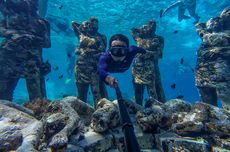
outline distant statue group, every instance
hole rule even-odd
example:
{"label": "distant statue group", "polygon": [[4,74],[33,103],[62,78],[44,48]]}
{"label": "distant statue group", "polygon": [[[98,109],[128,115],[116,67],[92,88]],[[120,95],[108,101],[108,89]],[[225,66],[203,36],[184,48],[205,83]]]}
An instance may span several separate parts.
{"label": "distant statue group", "polygon": [[[111,37],[109,41],[108,51],[106,51],[107,45],[107,40],[106,36],[98,32],[98,20],[95,16],[81,23],[76,22],[72,22],[72,28],[79,41],[76,50],[77,60],[75,66],[75,74],[78,98],[83,101],[87,102],[88,89],[91,88],[94,100],[95,108],[99,99],[107,97],[106,85],[113,87],[117,87],[118,83],[117,79],[110,75],[110,73],[121,73],[129,69],[132,63],[132,76],[136,103],[143,105],[144,88],[146,87],[149,98],[148,104],[154,104],[155,101],[166,102],[164,91],[162,84],[158,62],[163,56],[164,38],[155,34],[156,30],[156,21],[152,20],[138,28],[131,28],[131,34],[137,45],[138,46],[130,45],[127,37],[122,34],[116,34]],[[60,32],[56,28],[65,32],[69,34],[70,28],[64,24],[68,24],[68,20],[64,21],[59,24],[58,20],[51,16],[47,17],[48,21],[44,19],[46,15],[48,0],[27,0],[23,1],[10,0],[6,1],[0,1],[0,11],[4,17],[0,24],[0,36],[5,38],[0,47],[0,99],[4,99],[12,101],[13,93],[19,79],[25,78],[30,100],[38,98],[45,98],[46,94],[44,77],[50,72],[51,68],[50,64],[42,60],[42,49],[51,47],[50,36],[50,28],[56,32]],[[198,57],[196,69],[196,82],[202,101],[216,106],[219,97],[223,102],[224,108],[228,109],[230,106],[229,89],[230,91],[230,32],[230,8],[225,9],[220,16],[209,20],[206,24],[198,22],[200,18],[196,13],[196,0],[179,0],[167,8],[159,12],[161,17],[172,8],[178,7],[178,22],[191,17],[184,14],[187,9],[189,13],[195,20],[197,31],[202,40],[202,44],[198,52]],[[72,75],[75,59],[74,54],[69,51],[68,56],[70,60],[67,72],[70,77]],[[55,24],[56,27],[52,28]]]}

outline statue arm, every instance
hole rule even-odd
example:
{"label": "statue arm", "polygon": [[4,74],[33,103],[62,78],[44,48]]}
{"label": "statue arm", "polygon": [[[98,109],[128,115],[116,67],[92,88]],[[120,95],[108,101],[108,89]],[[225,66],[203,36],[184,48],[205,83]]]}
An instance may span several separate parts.
{"label": "statue arm", "polygon": [[140,34],[139,29],[135,28],[132,28],[131,30],[131,34],[135,41],[139,36],[139,32]]}
{"label": "statue arm", "polygon": [[80,33],[81,33],[79,28],[80,26],[80,24],[74,21],[72,21],[72,27],[74,31],[76,36],[79,38]]}

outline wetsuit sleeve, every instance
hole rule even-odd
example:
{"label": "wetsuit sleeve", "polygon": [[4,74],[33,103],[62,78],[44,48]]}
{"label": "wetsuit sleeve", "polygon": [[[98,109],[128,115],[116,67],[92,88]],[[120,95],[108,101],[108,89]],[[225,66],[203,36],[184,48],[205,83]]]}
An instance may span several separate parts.
{"label": "wetsuit sleeve", "polygon": [[107,63],[108,55],[106,54],[102,54],[99,59],[98,66],[97,64],[97,69],[100,79],[104,81],[105,83],[105,78],[109,75],[107,71],[106,72],[107,67]]}
{"label": "wetsuit sleeve", "polygon": [[138,53],[144,54],[145,52],[146,54],[146,50],[144,48],[135,46],[130,46],[129,49],[131,54],[135,55],[134,56]]}

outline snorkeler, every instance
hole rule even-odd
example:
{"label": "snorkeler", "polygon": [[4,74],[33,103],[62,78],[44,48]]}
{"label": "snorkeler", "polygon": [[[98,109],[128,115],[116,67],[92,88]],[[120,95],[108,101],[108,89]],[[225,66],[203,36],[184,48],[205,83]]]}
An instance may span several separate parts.
{"label": "snorkeler", "polygon": [[38,11],[39,14],[42,18],[46,17],[48,2],[48,0],[39,0]]}
{"label": "snorkeler", "polygon": [[43,98],[45,95],[44,76],[50,72],[50,65],[47,61],[45,64],[42,60],[42,48],[48,48],[51,46],[50,37],[50,27],[48,22],[42,18],[37,14],[37,0],[33,1],[19,1],[10,0],[6,1],[0,1],[0,10],[3,15],[4,19],[0,23],[0,34],[5,38],[0,47],[0,99],[12,101],[13,95],[14,90],[20,78],[26,78],[26,84],[30,100],[33,100],[37,98]]}
{"label": "snorkeler", "polygon": [[178,7],[178,21],[180,22],[185,19],[190,19],[190,16],[185,15],[185,12],[187,9],[189,13],[195,20],[194,24],[199,22],[200,17],[197,15],[196,10],[196,0],[179,0],[177,1],[165,9],[160,11],[160,17],[162,17],[170,10],[176,7]]}
{"label": "snorkeler", "polygon": [[106,36],[99,33],[98,30],[98,19],[95,17],[93,17],[86,21],[85,21],[81,24],[80,24],[76,22],[72,22],[72,26],[75,33],[79,40],[79,42],[78,46],[76,50],[77,57],[77,61],[75,67],[76,84],[78,92],[78,98],[83,101],[86,102],[88,93],[89,86],[91,86],[94,102],[95,108],[97,104],[97,103],[102,97],[101,91],[100,88],[100,81],[99,76],[97,73],[97,63],[99,59],[100,54],[105,51],[106,47]]}
{"label": "snorkeler", "polygon": [[67,18],[63,18],[56,16],[52,15],[48,15],[46,18],[50,23],[51,27],[51,31],[52,30],[58,34],[63,33],[67,36],[74,36],[74,32],[73,31],[70,27],[69,20]]}
{"label": "snorkeler", "polygon": [[164,41],[163,37],[159,36],[155,34],[156,30],[156,22],[152,20],[147,24],[143,25],[140,29],[133,28],[131,31],[132,35],[138,46],[143,48],[147,51],[146,52],[145,54],[140,54],[135,57],[133,66],[132,71],[133,77],[133,81],[135,96],[135,102],[139,104],[140,105],[142,105],[143,98],[144,92],[144,87],[146,86],[150,101],[154,101],[155,98],[161,102],[165,102],[165,96],[161,81],[159,68],[158,63],[159,58],[162,58],[163,54]]}
{"label": "snorkeler", "polygon": [[118,82],[119,81],[115,78],[109,75],[109,73],[121,73],[127,71],[132,63],[133,60],[137,53],[145,53],[145,50],[142,48],[135,46],[129,46],[129,41],[127,37],[121,34],[116,34],[111,37],[109,44],[109,50],[106,52],[101,54],[98,64],[98,68],[97,69],[101,80],[105,81],[104,82],[112,87],[116,87]]}

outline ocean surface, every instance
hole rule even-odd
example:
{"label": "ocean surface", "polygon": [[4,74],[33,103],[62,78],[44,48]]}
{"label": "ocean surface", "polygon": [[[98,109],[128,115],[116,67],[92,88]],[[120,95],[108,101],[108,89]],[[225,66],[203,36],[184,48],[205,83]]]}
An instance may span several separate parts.
{"label": "ocean surface", "polygon": [[[200,45],[201,41],[196,32],[193,18],[178,23],[177,16],[178,12],[177,8],[170,11],[162,18],[159,17],[160,10],[165,8],[174,2],[174,0],[108,0],[104,1],[98,0],[49,0],[47,16],[51,16],[58,19],[66,19],[71,29],[71,21],[82,22],[89,19],[92,16],[96,16],[99,20],[99,32],[106,35],[108,41],[111,35],[118,33],[126,34],[129,37],[131,44],[135,44],[129,30],[134,27],[138,28],[152,19],[157,20],[157,34],[164,37],[165,41],[165,45],[163,53],[163,59],[160,60],[160,68],[162,81],[167,99],[175,98],[179,95],[183,95],[185,100],[191,102],[199,101],[199,96],[195,84],[194,72],[190,69],[195,69],[196,61],[196,53]],[[51,64],[53,70],[46,77],[46,86],[48,99],[60,99],[66,95],[72,95],[76,96],[75,76],[73,74],[70,82],[66,83],[68,60],[66,53],[66,47],[71,43],[77,46],[78,40],[74,35],[70,36],[60,31],[59,33],[51,31],[52,47],[47,49],[43,49],[43,56],[45,61],[48,60]],[[197,14],[201,17],[200,22],[204,22],[211,18],[219,15],[224,8],[230,5],[230,0],[197,0]],[[124,96],[127,98],[133,99],[134,94],[133,90],[131,74],[131,67],[127,72],[113,75],[118,78],[120,86]],[[28,100],[28,96],[25,83],[25,80],[21,79],[18,84],[14,93],[14,101],[20,103]],[[108,87],[110,99],[115,99],[115,94],[114,90]],[[88,102],[92,102],[92,94],[89,92]],[[173,89],[172,90],[171,85],[175,83],[177,88]],[[184,58],[184,65],[180,64],[181,58]],[[63,78],[59,77],[63,74]],[[144,97],[147,97],[146,92]]]}

